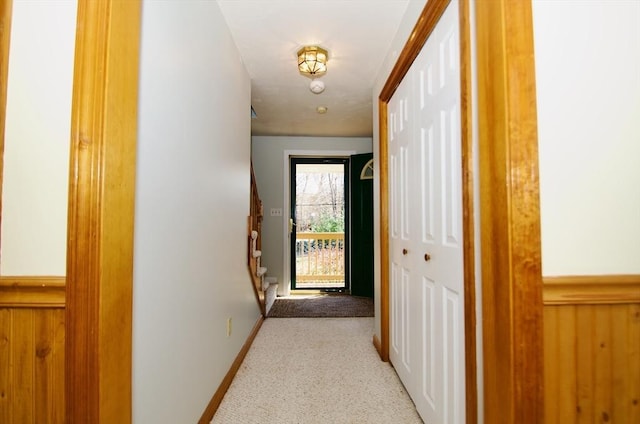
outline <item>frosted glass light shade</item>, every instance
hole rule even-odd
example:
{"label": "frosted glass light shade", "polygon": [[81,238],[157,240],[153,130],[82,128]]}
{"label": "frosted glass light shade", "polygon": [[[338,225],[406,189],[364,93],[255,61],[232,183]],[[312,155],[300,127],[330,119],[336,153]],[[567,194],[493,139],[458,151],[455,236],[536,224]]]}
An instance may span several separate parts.
{"label": "frosted glass light shade", "polygon": [[298,51],[298,66],[300,73],[316,77],[324,74],[327,70],[327,66],[328,54],[326,50],[316,46],[306,46]]}

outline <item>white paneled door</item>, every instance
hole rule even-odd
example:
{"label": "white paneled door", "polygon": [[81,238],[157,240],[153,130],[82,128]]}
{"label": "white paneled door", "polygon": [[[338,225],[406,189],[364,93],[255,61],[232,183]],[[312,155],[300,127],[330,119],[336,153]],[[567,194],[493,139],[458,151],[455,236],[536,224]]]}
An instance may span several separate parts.
{"label": "white paneled door", "polygon": [[388,105],[389,138],[390,214],[390,316],[390,358],[397,372],[407,389],[424,421],[430,424],[451,423],[465,423],[464,317],[461,168],[460,91],[458,1],[452,1],[403,80]]}

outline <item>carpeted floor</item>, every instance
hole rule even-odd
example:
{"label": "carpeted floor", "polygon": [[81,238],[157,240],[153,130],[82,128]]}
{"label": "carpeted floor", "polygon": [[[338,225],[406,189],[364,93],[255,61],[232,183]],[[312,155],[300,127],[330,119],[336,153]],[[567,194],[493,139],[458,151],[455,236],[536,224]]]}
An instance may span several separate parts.
{"label": "carpeted floor", "polygon": [[411,400],[390,364],[381,361],[371,341],[374,328],[374,318],[292,318],[265,320],[245,359],[211,422],[217,424],[385,424],[393,423],[414,424],[422,423]]}
{"label": "carpeted floor", "polygon": [[369,298],[346,295],[321,294],[310,296],[299,296],[281,297],[276,299],[268,314],[268,318],[291,318],[295,317],[299,318],[320,317],[374,317],[374,306],[373,299]]}

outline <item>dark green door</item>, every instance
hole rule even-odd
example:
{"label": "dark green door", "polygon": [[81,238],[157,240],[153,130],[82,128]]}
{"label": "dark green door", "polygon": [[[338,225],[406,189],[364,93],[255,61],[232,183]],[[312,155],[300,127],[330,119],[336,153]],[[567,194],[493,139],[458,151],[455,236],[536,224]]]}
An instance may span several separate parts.
{"label": "dark green door", "polygon": [[373,297],[374,290],[373,259],[373,182],[372,153],[351,156],[350,178],[351,184],[351,294],[356,296]]}

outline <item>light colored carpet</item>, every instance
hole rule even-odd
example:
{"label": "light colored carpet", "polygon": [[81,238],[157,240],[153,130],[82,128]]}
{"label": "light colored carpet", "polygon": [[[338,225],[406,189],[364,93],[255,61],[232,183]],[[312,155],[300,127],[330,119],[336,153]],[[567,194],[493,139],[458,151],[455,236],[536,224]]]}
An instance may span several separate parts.
{"label": "light colored carpet", "polygon": [[372,344],[372,337],[374,330],[374,318],[268,318],[264,323],[211,423],[220,424],[272,424],[307,424],[344,423],[355,424],[422,423],[412,402],[391,366],[381,361]]}

